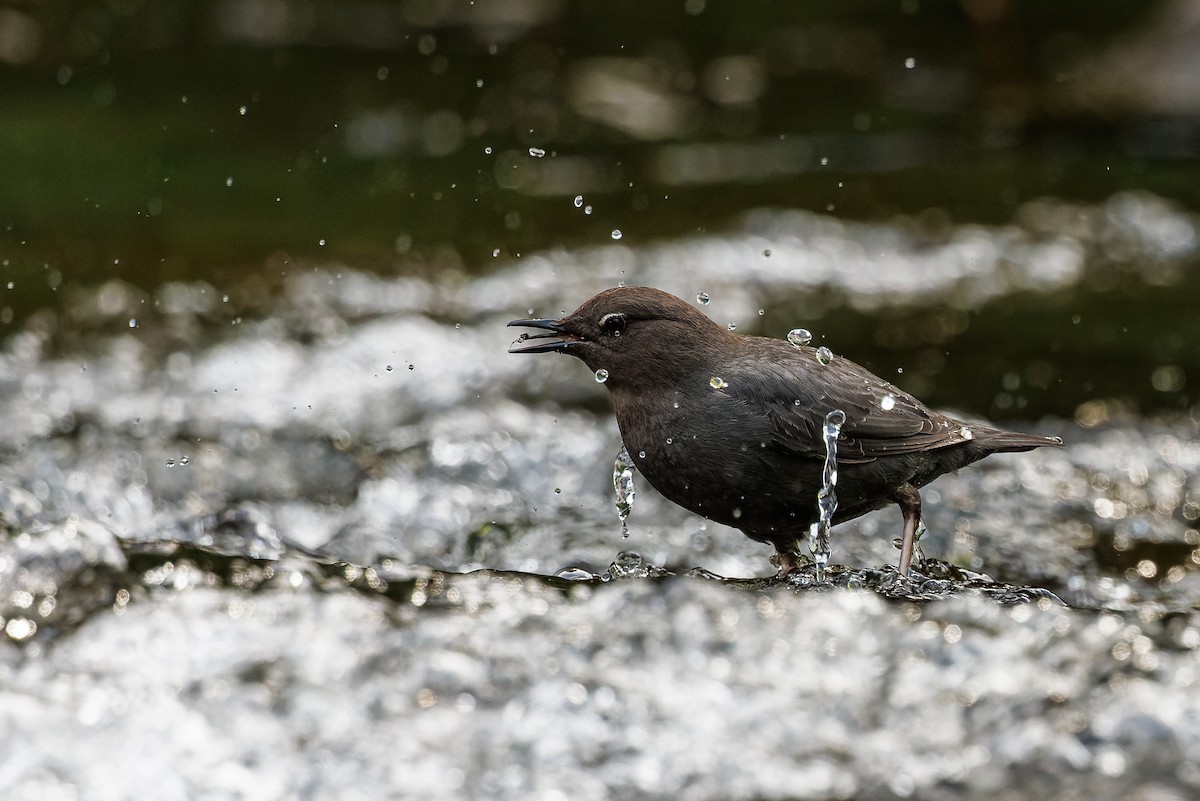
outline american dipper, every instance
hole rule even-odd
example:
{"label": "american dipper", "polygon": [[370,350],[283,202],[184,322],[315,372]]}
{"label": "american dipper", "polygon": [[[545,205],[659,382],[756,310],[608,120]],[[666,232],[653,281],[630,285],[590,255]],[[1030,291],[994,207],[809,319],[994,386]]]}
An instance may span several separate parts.
{"label": "american dipper", "polygon": [[939,476],[995,453],[1062,445],[1061,439],[1017,433],[974,423],[970,425],[927,408],[918,400],[848,359],[831,355],[828,350],[728,332],[681,299],[660,290],[643,287],[619,287],[600,292],[563,319],[514,320],[507,325],[542,329],[547,333],[523,334],[508,350],[512,353],[558,352],[576,356],[599,375],[609,389],[622,439],[636,466],[652,486],[672,502],[775,547],[781,575],[797,567],[799,541],[819,515],[816,500],[827,450],[821,434],[827,412],[840,409],[846,415],[837,440],[838,475],[835,525],[896,502],[904,517],[899,570],[908,573],[921,512],[919,489]]}

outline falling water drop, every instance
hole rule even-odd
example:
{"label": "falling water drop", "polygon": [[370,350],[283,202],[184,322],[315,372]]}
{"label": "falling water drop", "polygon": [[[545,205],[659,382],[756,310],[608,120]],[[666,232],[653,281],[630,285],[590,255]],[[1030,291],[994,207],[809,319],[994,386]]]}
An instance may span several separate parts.
{"label": "falling water drop", "polygon": [[622,232],[618,229],[613,229],[611,233],[611,238],[614,240],[620,240],[623,236]]}
{"label": "falling water drop", "polygon": [[576,208],[582,208],[584,201],[584,197],[581,195],[576,195],[574,198],[573,203]]}
{"label": "falling water drop", "polygon": [[605,369],[602,368],[595,371],[595,380],[599,383],[604,383],[608,380],[609,376],[609,372]]}
{"label": "falling water drop", "polygon": [[737,329],[737,325],[736,324],[731,322],[727,325],[727,329],[732,332],[736,330]]}
{"label": "falling water drop", "polygon": [[790,343],[798,347],[808,345],[813,339],[811,332],[803,328],[795,328],[788,332],[787,339]]}
{"label": "falling water drop", "polygon": [[707,293],[703,292],[699,292],[696,297],[698,302],[701,306],[706,306],[710,303],[711,299]]}
{"label": "falling water drop", "polygon": [[843,411],[834,409],[826,415],[822,431],[826,454],[823,472],[823,485],[817,496],[819,519],[811,525],[809,533],[810,548],[813,555],[817,582],[825,582],[825,571],[831,551],[829,540],[829,533],[838,504],[835,489],[838,477],[837,468],[837,441],[841,427],[847,421]]}
{"label": "falling water drop", "polygon": [[546,152],[544,149],[536,147],[531,147],[528,151],[529,155],[536,158],[541,158],[545,156]]}
{"label": "falling water drop", "polygon": [[626,449],[623,445],[615,459],[613,477],[613,482],[615,493],[615,504],[621,524],[621,532],[622,538],[627,539],[629,535],[627,521],[635,499],[636,492],[633,479],[635,467]]}

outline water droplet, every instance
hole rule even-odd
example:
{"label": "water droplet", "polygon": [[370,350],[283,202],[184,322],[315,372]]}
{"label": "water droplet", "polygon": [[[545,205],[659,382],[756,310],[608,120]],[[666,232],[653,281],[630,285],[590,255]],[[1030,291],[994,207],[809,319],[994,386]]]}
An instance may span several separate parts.
{"label": "water droplet", "polygon": [[812,334],[807,329],[801,328],[795,328],[788,332],[787,339],[790,343],[796,346],[805,346],[812,342]]}
{"label": "water droplet", "polygon": [[562,491],[561,488],[557,487],[554,489],[554,493],[557,494],[561,494]]}
{"label": "water droplet", "polygon": [[584,207],[584,213],[587,215],[591,215],[593,211],[593,207],[590,204]]}
{"label": "water droplet", "polygon": [[666,437],[666,444],[669,445],[673,444],[673,439],[672,437],[668,437],[667,439]]}
{"label": "water droplet", "polygon": [[495,248],[494,250],[493,248],[492,254],[493,258],[495,258],[499,256],[501,252],[499,248]]}
{"label": "water droplet", "polygon": [[642,558],[639,553],[628,551],[619,552],[602,579],[638,578],[647,576],[650,572],[646,567]]}
{"label": "water droplet", "polygon": [[678,401],[674,401],[673,404],[673,408],[677,409],[681,407]]}
{"label": "water droplet", "polygon": [[816,354],[818,360],[823,364],[827,365],[831,363],[834,357],[833,353],[825,346],[822,346],[817,349]]}
{"label": "water droplet", "polygon": [[889,394],[882,397],[880,401],[880,408],[885,411],[891,411],[895,406],[896,402],[895,397]]}
{"label": "water droplet", "polygon": [[185,465],[189,464],[190,460],[190,457],[186,456],[182,456],[180,460],[180,465]]}
{"label": "water droplet", "polygon": [[906,69],[911,69],[915,68],[916,64],[916,59],[913,57],[909,57],[905,59],[904,64]]}
{"label": "water droplet", "polygon": [[801,406],[801,400],[797,398],[793,402],[794,406],[798,407]]}
{"label": "water droplet", "polygon": [[598,577],[590,572],[580,567],[570,566],[559,570],[553,575],[557,578],[572,581],[592,581],[597,579]]}
{"label": "water droplet", "polygon": [[964,426],[960,429],[960,433],[965,440],[973,440],[974,436],[970,428],[966,426]]}
{"label": "water droplet", "polygon": [[732,322],[728,324],[727,329],[732,332],[736,330],[737,326],[736,324]]}
{"label": "water droplet", "polygon": [[391,372],[394,370],[393,365],[388,364],[390,365],[386,365],[386,371]]}
{"label": "water droplet", "polygon": [[408,370],[411,371],[415,370],[415,365],[410,363],[407,367]]}
{"label": "water droplet", "polygon": [[536,158],[541,158],[545,156],[546,152],[543,148],[531,147],[528,151],[529,155]]}
{"label": "water droplet", "polygon": [[758,314],[760,317],[765,315],[765,309],[761,308],[758,310]]}
{"label": "water droplet", "polygon": [[609,372],[605,369],[602,368],[595,371],[595,380],[599,383],[604,383],[608,380],[609,376]]}
{"label": "water droplet", "polygon": [[169,467],[174,467],[176,463],[174,459],[167,459],[165,464]]}
{"label": "water droplet", "polygon": [[575,195],[573,203],[576,208],[582,208],[584,201],[584,197],[581,195]]}
{"label": "water droplet", "polygon": [[772,255],[772,251],[769,249],[765,249],[762,255],[767,258],[768,258]]}
{"label": "water droplet", "polygon": [[620,240],[623,236],[622,232],[618,229],[614,229],[611,233],[611,238],[614,240]]}
{"label": "water droplet", "polygon": [[711,299],[709,295],[705,292],[701,292],[696,295],[697,300],[700,305],[706,306],[710,303]]}
{"label": "water droplet", "polygon": [[492,154],[493,150],[491,146],[488,146],[484,148],[484,153],[488,155]]}
{"label": "water droplet", "polygon": [[227,177],[225,182],[227,187],[231,187],[233,184],[233,178],[231,177]]}
{"label": "water droplet", "polygon": [[138,322],[136,318],[130,318],[128,322],[128,327],[132,329],[138,327]]}
{"label": "water droplet", "polygon": [[638,454],[638,458],[643,459],[647,458],[646,457],[646,452],[645,450],[641,450]]}
{"label": "water droplet", "polygon": [[710,386],[716,389],[724,389],[729,385],[722,378],[714,376],[710,378]]}
{"label": "water droplet", "polygon": [[239,112],[241,116],[245,116],[247,113],[248,108],[244,105],[239,107]]}
{"label": "water droplet", "polygon": [[741,508],[736,507],[731,510],[731,513],[734,519],[740,519],[743,514]]}
{"label": "water droplet", "polygon": [[318,240],[318,242],[319,246],[324,247],[326,244],[326,240],[323,238]]}
{"label": "water droplet", "polygon": [[821,166],[827,166],[829,163],[829,159],[827,156],[821,158],[820,161]]}

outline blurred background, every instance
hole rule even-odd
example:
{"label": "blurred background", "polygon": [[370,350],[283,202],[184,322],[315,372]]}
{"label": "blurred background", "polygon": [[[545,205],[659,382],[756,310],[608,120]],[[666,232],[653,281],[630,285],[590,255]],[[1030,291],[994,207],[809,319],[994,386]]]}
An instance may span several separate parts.
{"label": "blurred background", "polygon": [[[1142,214],[1125,192],[1147,192],[1189,212],[1200,206],[1200,6],[1191,0],[1134,3],[902,0],[891,2],[561,2],[557,0],[351,0],[276,0],[72,2],[43,0],[0,6],[0,337],[39,310],[63,311],[76,291],[115,279],[150,293],[170,281],[203,281],[238,296],[246,312],[302,264],[345,264],[358,271],[459,281],[548,249],[620,242],[629,247],[732,229],[751,208],[799,209],[848,220],[888,221],[934,247],[963,223],[1019,226],[1041,239],[1095,229],[1109,216]],[[1200,348],[1194,313],[1200,287],[1179,265],[1195,252],[1191,226],[1166,222],[1135,245],[1099,241],[1087,279],[1057,292],[1011,296],[922,335],[914,321],[929,309],[838,316],[820,324],[837,346],[873,366],[909,365],[906,388],[987,415],[1072,415],[1089,396],[1117,399],[1140,410],[1185,410],[1193,403]],[[984,377],[1014,368],[973,356],[998,339],[1023,336],[1008,355],[1029,351],[1003,389]],[[1085,208],[1032,205],[1046,198],[1064,199]],[[943,372],[961,377],[955,388],[937,379]]]}

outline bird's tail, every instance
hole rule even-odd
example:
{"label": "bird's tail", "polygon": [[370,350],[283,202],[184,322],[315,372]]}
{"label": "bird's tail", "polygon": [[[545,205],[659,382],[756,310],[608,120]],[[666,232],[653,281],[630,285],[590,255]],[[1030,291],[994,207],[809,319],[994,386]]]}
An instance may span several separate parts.
{"label": "bird's tail", "polygon": [[985,446],[995,452],[1020,452],[1032,450],[1041,447],[1062,447],[1064,443],[1061,437],[1048,437],[1009,431],[989,426],[975,425],[970,426],[975,441]]}

